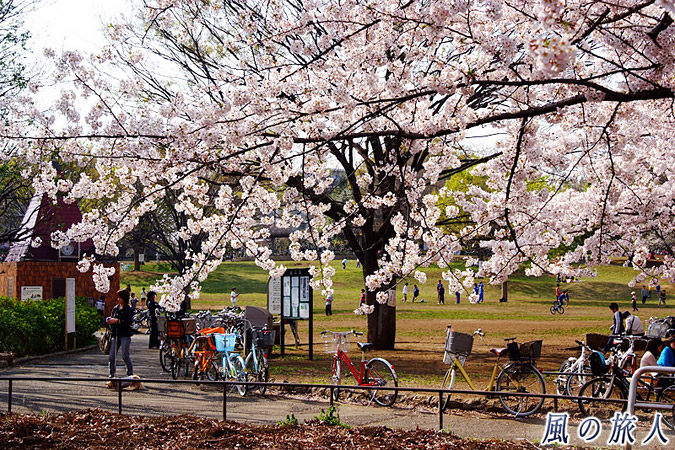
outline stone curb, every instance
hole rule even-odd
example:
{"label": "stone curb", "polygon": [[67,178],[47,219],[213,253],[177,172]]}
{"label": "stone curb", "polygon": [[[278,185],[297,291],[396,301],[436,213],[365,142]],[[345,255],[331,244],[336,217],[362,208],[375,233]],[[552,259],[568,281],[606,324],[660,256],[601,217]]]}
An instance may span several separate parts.
{"label": "stone curb", "polygon": [[91,345],[70,350],[66,350],[58,352],[32,356],[23,357],[15,359],[11,363],[4,367],[0,366],[0,368],[3,368],[19,366],[25,363],[52,357],[61,356],[76,353],[82,352],[98,348],[98,345],[94,344],[95,345]]}

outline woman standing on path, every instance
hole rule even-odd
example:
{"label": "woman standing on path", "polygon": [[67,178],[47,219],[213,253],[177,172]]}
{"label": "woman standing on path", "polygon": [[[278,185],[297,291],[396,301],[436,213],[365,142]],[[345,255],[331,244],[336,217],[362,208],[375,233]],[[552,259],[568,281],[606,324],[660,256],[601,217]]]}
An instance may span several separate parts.
{"label": "woman standing on path", "polygon": [[153,349],[158,349],[160,344],[159,340],[158,329],[158,321],[156,313],[158,305],[155,299],[156,295],[155,291],[150,291],[147,295],[147,307],[149,315],[150,325],[149,348]]}
{"label": "woman standing on path", "polygon": [[111,327],[112,337],[110,345],[109,362],[109,378],[114,378],[116,370],[116,356],[119,348],[127,368],[127,376],[133,375],[133,368],[130,356],[130,341],[132,333],[131,326],[133,319],[133,312],[129,304],[130,295],[128,290],[120,290],[117,294],[118,304],[113,308],[110,316],[106,319],[106,323]]}

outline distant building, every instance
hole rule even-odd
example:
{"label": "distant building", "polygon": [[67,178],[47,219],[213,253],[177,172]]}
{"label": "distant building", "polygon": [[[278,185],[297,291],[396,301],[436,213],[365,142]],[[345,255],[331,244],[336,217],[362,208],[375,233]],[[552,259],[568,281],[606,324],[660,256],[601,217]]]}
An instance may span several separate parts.
{"label": "distant building", "polygon": [[[15,298],[40,298],[44,299],[66,297],[66,278],[75,278],[75,294],[79,296],[97,299],[102,294],[96,291],[91,272],[81,273],[77,268],[77,263],[83,254],[91,255],[94,250],[93,242],[89,240],[81,243],[72,243],[60,249],[52,249],[50,234],[58,230],[64,231],[82,220],[82,215],[77,204],[67,204],[60,199],[55,205],[44,195],[36,195],[32,200],[24,216],[19,236],[27,237],[12,244],[3,262],[0,262],[0,295]],[[110,291],[106,296],[106,313],[115,305],[114,293],[120,288],[119,266],[115,263],[105,264],[110,267],[116,267],[116,271],[110,281],[111,285]],[[42,243],[34,249],[30,243],[36,238],[40,238]]]}

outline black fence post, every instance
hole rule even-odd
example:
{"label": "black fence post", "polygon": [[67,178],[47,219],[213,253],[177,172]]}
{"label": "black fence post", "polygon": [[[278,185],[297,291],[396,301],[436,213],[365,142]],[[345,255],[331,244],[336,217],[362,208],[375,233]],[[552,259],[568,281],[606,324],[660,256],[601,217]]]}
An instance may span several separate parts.
{"label": "black fence post", "polygon": [[227,401],[226,396],[227,390],[227,386],[224,382],[223,385],[223,400],[222,419],[223,421],[227,420],[226,417]]}
{"label": "black fence post", "polygon": [[[330,388],[329,396],[330,395],[329,405],[332,406],[334,406],[334,389],[332,385]],[[11,393],[11,390],[10,391]]]}
{"label": "black fence post", "polygon": [[443,431],[443,406],[442,408],[443,402],[443,392],[439,390],[439,402],[438,406],[439,412],[439,431]]}
{"label": "black fence post", "polygon": [[9,379],[11,380],[8,380],[8,413],[11,414],[12,412],[12,400],[13,384],[13,380]]}
{"label": "black fence post", "polygon": [[121,380],[118,379],[117,385],[118,389],[118,414],[122,415],[122,384]]}

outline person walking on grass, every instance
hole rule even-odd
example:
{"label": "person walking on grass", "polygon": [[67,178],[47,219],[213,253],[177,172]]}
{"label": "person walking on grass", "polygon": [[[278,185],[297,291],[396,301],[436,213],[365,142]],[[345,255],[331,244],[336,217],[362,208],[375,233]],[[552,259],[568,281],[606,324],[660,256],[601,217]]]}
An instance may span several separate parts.
{"label": "person walking on grass", "polygon": [[444,295],[445,289],[443,285],[442,280],[439,279],[438,286],[437,284],[438,300],[438,304],[444,304]]}
{"label": "person walking on grass", "polygon": [[415,283],[413,290],[413,297],[412,301],[413,303],[418,299],[420,292],[418,287]]}
{"label": "person walking on grass", "polygon": [[326,316],[331,316],[332,314],[333,292],[329,292],[326,296],[326,300],[325,311]]}
{"label": "person walking on grass", "polygon": [[237,299],[239,295],[236,291],[236,288],[232,288],[231,293],[231,302],[233,307],[237,307]]}
{"label": "person walking on grass", "polygon": [[408,284],[407,282],[406,282],[403,287],[402,290],[403,297],[402,301],[405,302],[407,302]]}
{"label": "person walking on grass", "polygon": [[660,307],[663,302],[664,307],[665,305],[666,307],[666,293],[665,289],[661,289],[660,292],[659,297],[659,301],[657,306]]}
{"label": "person walking on grass", "polygon": [[360,307],[364,306],[366,303],[366,294],[365,289],[361,289],[360,300]]}
{"label": "person walking on grass", "polygon": [[639,311],[638,307],[637,306],[637,299],[635,291],[632,291],[631,294],[631,299],[632,307],[634,312]]}

